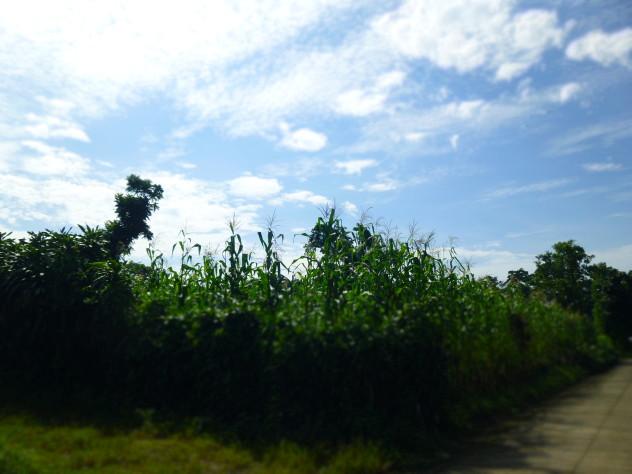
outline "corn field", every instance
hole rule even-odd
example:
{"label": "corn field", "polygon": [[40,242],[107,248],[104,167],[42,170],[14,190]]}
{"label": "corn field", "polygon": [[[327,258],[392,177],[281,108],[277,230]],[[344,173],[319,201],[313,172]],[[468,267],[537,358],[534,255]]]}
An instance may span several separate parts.
{"label": "corn field", "polygon": [[474,278],[452,251],[439,257],[427,240],[390,238],[366,222],[348,229],[332,208],[323,214],[306,235],[303,256],[291,263],[282,261],[278,250],[283,238],[271,229],[256,234],[261,248],[256,259],[232,225],[223,251],[210,255],[184,233],[172,249],[177,262],[150,247],[147,264],[133,263],[113,253],[107,232],[99,228],[37,232],[19,240],[0,233],[0,376],[4,387],[18,396],[97,410],[133,411],[142,407],[176,416],[197,417],[207,424],[249,437],[269,436],[337,440],[359,436],[393,438],[467,425],[510,387],[525,385],[556,367],[579,367],[589,371],[609,364],[617,358],[613,343],[591,316],[566,309],[536,291],[525,291],[521,285]]}

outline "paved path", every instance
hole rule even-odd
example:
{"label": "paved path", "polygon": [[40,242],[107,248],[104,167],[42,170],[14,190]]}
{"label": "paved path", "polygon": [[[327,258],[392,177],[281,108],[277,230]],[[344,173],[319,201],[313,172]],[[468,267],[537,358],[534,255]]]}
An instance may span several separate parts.
{"label": "paved path", "polygon": [[441,473],[485,474],[568,473],[615,474],[632,474],[632,360],[624,360],[621,364],[606,373],[595,376],[572,388],[531,414],[529,419],[512,421],[500,432],[475,441],[466,450],[466,454],[447,468],[437,471]]}

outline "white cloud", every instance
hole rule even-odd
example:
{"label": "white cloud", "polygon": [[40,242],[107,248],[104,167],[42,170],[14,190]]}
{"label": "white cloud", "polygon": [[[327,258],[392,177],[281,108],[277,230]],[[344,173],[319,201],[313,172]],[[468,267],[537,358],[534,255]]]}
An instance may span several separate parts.
{"label": "white cloud", "polygon": [[75,122],[48,115],[44,116],[31,113],[26,116],[29,124],[24,127],[26,133],[36,138],[45,139],[53,139],[57,138],[78,140],[84,142],[90,142],[90,139],[86,132]]}
{"label": "white cloud", "polygon": [[303,204],[309,204],[317,206],[326,206],[331,204],[330,200],[324,196],[316,194],[308,190],[299,190],[289,193],[285,193],[278,197],[269,201],[273,205],[281,205],[287,202]]}
{"label": "white cloud", "polygon": [[428,134],[421,132],[409,132],[404,135],[404,139],[408,142],[415,143],[417,143],[421,141],[428,136],[426,135]]}
{"label": "white cloud", "polygon": [[73,152],[69,151],[64,148],[51,146],[39,141],[22,141],[23,147],[36,153],[34,157],[28,152],[22,159],[22,164],[21,168],[28,173],[42,175],[57,175],[73,177],[85,174],[90,168],[89,160]]}
{"label": "white cloud", "polygon": [[[303,1],[251,0],[205,2],[201,0],[184,0],[176,7],[168,2],[114,0],[95,7],[78,0],[51,2],[25,0],[4,9],[0,24],[0,67],[7,90],[13,94],[30,90],[56,98],[39,101],[53,118],[96,116],[164,94],[186,115],[188,123],[179,124],[172,137],[182,139],[210,124],[233,136],[253,135],[270,137],[280,122],[305,123],[315,116],[337,113],[356,117],[399,110],[400,102],[387,109],[392,94],[403,84],[409,64],[424,56],[435,64],[463,71],[480,67],[495,71],[497,78],[510,78],[536,63],[547,48],[557,46],[565,34],[554,13],[545,9],[516,12],[511,0],[481,1],[407,2],[385,15],[388,5],[365,9],[365,0],[307,0]],[[315,152],[328,144],[326,136],[307,127],[283,134],[280,145],[293,149]],[[319,26],[337,27],[352,15],[356,28],[340,30],[340,35],[318,36]],[[53,132],[42,127],[34,130],[40,137],[62,133],[82,140],[81,126]],[[420,84],[411,76],[410,91]],[[407,54],[409,42],[414,54]]]}
{"label": "white cloud", "polygon": [[[57,176],[24,176],[0,174],[0,226],[7,228],[59,227],[79,224],[100,225],[115,217],[113,200],[115,194],[125,189],[125,179],[102,177],[98,178]],[[160,208],[151,218],[150,226],[155,238],[154,244],[168,256],[179,229],[186,229],[194,241],[204,245],[214,246],[221,243],[227,233],[227,222],[235,217],[239,223],[239,231],[252,232],[260,229],[257,224],[259,205],[250,203],[234,205],[222,189],[224,183],[214,183],[166,172],[153,172],[141,171],[141,175],[162,185],[165,197],[159,202]],[[141,238],[135,245],[133,258],[144,258],[147,242]]]}
{"label": "white cloud", "polygon": [[228,181],[228,185],[229,193],[234,196],[243,198],[258,199],[268,198],[277,194],[282,190],[282,186],[276,178],[263,178],[249,175],[245,175]]}
{"label": "white cloud", "polygon": [[585,170],[591,172],[607,172],[616,171],[622,169],[622,165],[614,163],[608,162],[603,162],[601,163],[586,163],[582,165]]}
{"label": "white cloud", "polygon": [[609,34],[599,29],[590,32],[580,38],[573,41],[566,47],[566,56],[571,59],[578,61],[590,59],[604,66],[619,64],[629,67],[631,66],[630,57],[630,53],[632,50],[632,28],[626,28]]}
{"label": "white cloud", "polygon": [[355,89],[343,93],[338,96],[336,100],[335,109],[339,114],[359,117],[369,115],[383,109],[387,96],[385,93],[374,93],[359,89]]}
{"label": "white cloud", "polygon": [[456,248],[457,257],[464,263],[469,264],[472,272],[476,277],[481,277],[487,275],[494,276],[502,280],[506,278],[509,270],[515,270],[523,268],[531,272],[534,268],[534,256],[526,253],[519,253],[501,249],[473,249],[461,247]]}
{"label": "white cloud", "polygon": [[582,88],[581,85],[575,82],[571,82],[563,85],[559,88],[559,92],[558,101],[561,103],[565,103],[578,94]]}
{"label": "white cloud", "polygon": [[352,175],[357,174],[361,174],[364,170],[368,168],[377,166],[378,162],[372,159],[360,159],[356,160],[340,161],[335,162],[335,168],[341,170],[345,174]]}
{"label": "white cloud", "polygon": [[189,170],[197,168],[197,165],[193,163],[187,162],[177,162],[176,165],[184,169],[188,169]]}
{"label": "white cloud", "polygon": [[343,201],[342,206],[343,210],[349,214],[350,216],[355,217],[359,214],[359,210],[357,206],[357,205],[349,201]]}
{"label": "white cloud", "polygon": [[621,246],[598,250],[594,251],[595,258],[594,262],[604,262],[609,265],[624,271],[632,270],[632,244],[621,245]]}
{"label": "white cloud", "polygon": [[550,180],[533,183],[526,185],[501,187],[491,192],[486,195],[487,198],[502,198],[509,197],[521,194],[532,193],[540,193],[565,186],[572,181],[569,179],[558,179],[554,180]]}
{"label": "white cloud", "polygon": [[7,78],[18,79],[27,76],[47,88],[54,87],[66,94],[82,100],[72,100],[85,112],[97,113],[114,108],[122,102],[136,102],[140,90],[164,88],[169,82],[204,79],[210,68],[218,69],[256,53],[265,52],[294,37],[304,29],[349,7],[351,2],[343,0],[321,0],[299,2],[267,0],[217,1],[211,3],[200,0],[184,0],[176,5],[166,1],[139,0],[132,3],[116,0],[96,5],[77,0],[68,0],[53,3],[39,0],[26,0],[3,6],[3,14],[0,20],[0,67]]}
{"label": "white cloud", "polygon": [[397,180],[390,178],[384,178],[375,182],[367,183],[364,185],[363,190],[373,192],[386,192],[395,190],[399,188],[400,184]]}
{"label": "white cloud", "polygon": [[307,128],[303,128],[292,130],[287,123],[281,123],[280,128],[283,136],[282,137],[280,143],[283,147],[293,150],[300,151],[316,152],[324,148],[327,144],[327,137],[326,135]]}
{"label": "white cloud", "polygon": [[22,146],[19,142],[13,141],[0,141],[0,172],[8,172],[11,168],[13,163],[17,162],[20,150],[21,150]]}
{"label": "white cloud", "polygon": [[[164,197],[160,204],[160,208],[152,217],[150,222],[151,228],[157,239],[157,245],[167,248],[175,241],[178,229],[184,229],[192,234],[194,240],[204,245],[210,242],[217,244],[222,242],[228,228],[227,224],[234,216],[240,224],[239,229],[246,232],[259,230],[255,222],[257,218],[258,204],[247,204],[234,205],[222,190],[221,183],[214,183],[182,175],[165,172],[150,173],[140,173],[164,187]],[[241,182],[234,180],[228,182],[228,188],[230,193],[235,182]],[[254,193],[250,196],[254,199],[260,198]],[[262,182],[254,182],[254,186],[260,186]],[[236,184],[236,190],[241,192],[241,187]],[[145,245],[140,241],[139,246]]]}
{"label": "white cloud", "polygon": [[407,0],[397,10],[385,14],[374,21],[373,26],[394,49],[406,57],[417,59],[425,59],[442,68],[454,69],[462,73],[481,68],[494,70],[497,80],[509,80],[523,73],[538,62],[547,48],[560,47],[568,27],[559,26],[555,11],[533,9],[515,13],[513,9],[515,2],[508,0],[447,0],[439,2],[428,0]]}
{"label": "white cloud", "polygon": [[114,216],[113,198],[115,193],[124,188],[122,181],[117,185],[96,179],[81,177],[74,179],[63,176],[24,176],[5,174],[0,174],[0,203],[11,203],[4,208],[2,219],[12,225],[18,221],[35,222],[47,225],[72,225],[77,223],[94,225],[101,224]]}
{"label": "white cloud", "polygon": [[459,145],[460,136],[457,134],[452,134],[450,138],[450,144],[453,150],[457,150]]}
{"label": "white cloud", "polygon": [[402,84],[406,75],[400,71],[393,71],[382,75],[377,78],[374,85],[370,88],[364,89],[354,89],[341,93],[336,99],[334,109],[338,114],[362,117],[383,110],[391,89]]}
{"label": "white cloud", "polygon": [[114,168],[114,166],[111,162],[103,160],[96,160],[96,163],[103,167],[108,168]]}

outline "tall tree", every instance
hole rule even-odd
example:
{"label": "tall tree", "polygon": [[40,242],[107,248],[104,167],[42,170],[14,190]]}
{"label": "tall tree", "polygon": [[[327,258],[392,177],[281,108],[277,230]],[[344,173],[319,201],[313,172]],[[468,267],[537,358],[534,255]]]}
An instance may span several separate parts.
{"label": "tall tree", "polygon": [[587,254],[585,250],[573,240],[559,242],[553,245],[553,250],[537,256],[536,261],[536,267],[532,281],[536,289],[550,300],[554,300],[567,308],[587,314],[591,313],[591,289],[589,267],[593,256]]}
{"label": "tall tree", "polygon": [[591,284],[591,292],[593,307],[593,317],[596,325],[607,333],[617,344],[621,348],[632,348],[631,340],[632,334],[632,272],[625,273],[609,266],[604,263],[600,263],[590,266]]}
{"label": "tall tree", "polygon": [[112,257],[117,258],[130,252],[133,241],[142,235],[150,241],[153,235],[149,228],[148,221],[152,213],[158,209],[158,202],[163,196],[163,189],[159,184],[154,184],[149,180],[145,180],[133,174],[127,177],[126,194],[121,193],[115,194],[115,208],[118,219],[106,222],[106,231],[110,246],[110,253]]}

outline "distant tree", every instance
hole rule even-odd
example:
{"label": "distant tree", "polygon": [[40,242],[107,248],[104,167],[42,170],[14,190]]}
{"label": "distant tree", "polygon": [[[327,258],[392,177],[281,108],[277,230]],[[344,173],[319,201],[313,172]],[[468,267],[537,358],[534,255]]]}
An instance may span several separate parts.
{"label": "distant tree", "polygon": [[504,283],[505,288],[516,289],[523,293],[526,297],[530,294],[532,290],[532,277],[527,270],[521,268],[517,270],[509,270],[507,278]]}
{"label": "distant tree", "polygon": [[117,258],[130,252],[133,241],[142,235],[150,241],[153,235],[149,228],[148,221],[152,213],[158,209],[158,202],[163,196],[163,189],[159,184],[154,184],[149,180],[144,180],[133,174],[127,177],[126,194],[121,193],[115,194],[115,208],[118,219],[106,223],[106,233],[109,243],[111,256]]}
{"label": "distant tree", "polygon": [[500,287],[501,283],[498,278],[490,275],[486,275],[483,277],[479,278],[479,281],[489,286],[489,287],[496,288]]}
{"label": "distant tree", "polygon": [[549,251],[536,257],[536,268],[532,279],[534,288],[550,300],[554,300],[567,308],[587,314],[591,313],[591,288],[589,267],[593,256],[587,254],[585,250],[572,240],[560,242],[553,245],[553,251]]}
{"label": "distant tree", "polygon": [[602,263],[590,266],[592,307],[593,318],[598,328],[606,332],[621,348],[630,347],[630,337],[632,337],[632,272],[625,273]]}

